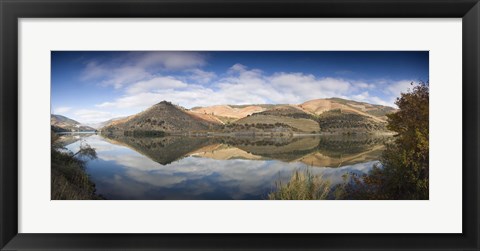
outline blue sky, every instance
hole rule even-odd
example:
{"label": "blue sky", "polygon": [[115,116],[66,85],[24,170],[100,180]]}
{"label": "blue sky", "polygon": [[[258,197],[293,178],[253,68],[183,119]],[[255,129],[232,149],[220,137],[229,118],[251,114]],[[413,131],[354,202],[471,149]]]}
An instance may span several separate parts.
{"label": "blue sky", "polygon": [[155,51],[51,51],[51,90],[52,113],[64,115],[83,123],[95,123],[118,117],[135,114],[163,100],[169,101],[187,108],[223,104],[261,104],[266,103],[299,104],[312,99],[338,97],[384,105],[394,106],[395,98],[410,87],[410,82],[429,81],[429,54],[425,51],[374,52],[324,51],[309,52],[265,51],[202,52]]}

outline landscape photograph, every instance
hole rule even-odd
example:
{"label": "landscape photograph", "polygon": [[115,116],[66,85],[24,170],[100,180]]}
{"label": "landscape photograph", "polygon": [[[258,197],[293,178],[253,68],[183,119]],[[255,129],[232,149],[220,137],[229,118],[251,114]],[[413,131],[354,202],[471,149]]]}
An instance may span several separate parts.
{"label": "landscape photograph", "polygon": [[51,200],[429,200],[429,51],[51,51]]}

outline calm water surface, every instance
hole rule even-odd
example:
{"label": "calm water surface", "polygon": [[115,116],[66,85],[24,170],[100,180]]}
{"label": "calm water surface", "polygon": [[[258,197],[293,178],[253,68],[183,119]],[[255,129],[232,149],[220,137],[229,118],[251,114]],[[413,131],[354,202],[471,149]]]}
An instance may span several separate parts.
{"label": "calm water surface", "polygon": [[201,199],[225,200],[230,199],[240,200],[245,199],[265,199],[268,193],[274,190],[276,180],[288,181],[293,171],[308,168],[314,173],[331,179],[333,184],[337,184],[343,180],[342,175],[349,172],[366,173],[377,163],[383,149],[384,139],[367,137],[318,137],[310,136],[287,138],[239,138],[149,137],[136,138],[130,137],[106,138],[96,134],[83,134],[79,135],[62,135],[61,139],[69,150],[76,152],[83,141],[96,149],[98,159],[87,161],[87,171],[96,185],[97,193],[114,200]]}

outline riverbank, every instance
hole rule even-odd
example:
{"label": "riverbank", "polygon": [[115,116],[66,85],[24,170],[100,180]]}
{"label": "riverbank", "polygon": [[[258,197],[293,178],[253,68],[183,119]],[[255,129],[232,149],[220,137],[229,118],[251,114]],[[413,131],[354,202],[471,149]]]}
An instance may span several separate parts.
{"label": "riverbank", "polygon": [[62,153],[55,150],[52,153],[51,178],[51,200],[95,200],[102,199],[102,197],[95,194],[95,184],[90,179],[88,175],[85,171],[85,163],[82,161],[66,153]]}
{"label": "riverbank", "polygon": [[[69,151],[62,151],[64,143],[60,141],[58,136],[53,132],[52,133],[51,167],[51,200],[94,200],[103,199],[102,197],[96,194],[95,184],[91,180],[85,170],[87,162]],[[85,155],[96,156],[95,150],[89,147],[85,147],[76,154]]]}

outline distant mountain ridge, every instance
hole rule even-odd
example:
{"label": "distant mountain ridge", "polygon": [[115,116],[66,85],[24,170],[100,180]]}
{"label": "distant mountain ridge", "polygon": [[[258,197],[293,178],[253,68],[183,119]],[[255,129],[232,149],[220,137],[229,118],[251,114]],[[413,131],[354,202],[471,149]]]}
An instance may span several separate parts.
{"label": "distant mountain ridge", "polygon": [[55,132],[79,132],[92,131],[96,131],[96,129],[86,125],[84,125],[80,123],[79,122],[69,118],[61,115],[51,114],[51,130]]}
{"label": "distant mountain ridge", "polygon": [[391,107],[337,98],[311,100],[297,105],[293,104],[241,105],[219,105],[204,107],[196,107],[189,110],[166,101],[161,102],[140,113],[108,123],[101,129],[102,133],[113,134],[138,135],[149,134],[154,132],[169,133],[219,133],[235,135],[279,135],[331,133],[369,133],[386,131],[386,114],[397,111]]}
{"label": "distant mountain ridge", "polygon": [[109,120],[97,123],[88,123],[84,125],[86,125],[96,129],[99,129],[103,127],[116,121],[123,120],[129,117],[127,116],[123,117],[119,117],[110,119]]}

